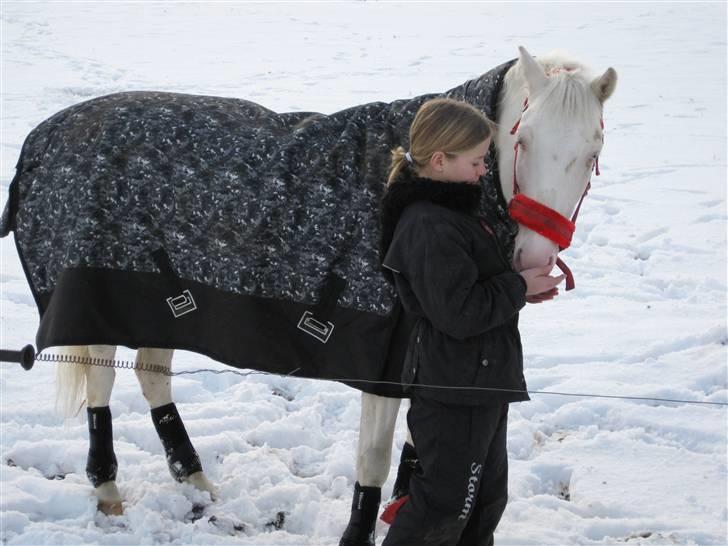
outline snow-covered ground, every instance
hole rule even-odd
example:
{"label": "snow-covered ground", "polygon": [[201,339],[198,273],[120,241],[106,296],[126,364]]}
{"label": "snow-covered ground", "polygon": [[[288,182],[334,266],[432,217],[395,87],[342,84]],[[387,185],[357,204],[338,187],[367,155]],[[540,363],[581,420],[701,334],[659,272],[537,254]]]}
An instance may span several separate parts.
{"label": "snow-covered ground", "polygon": [[[602,171],[581,211],[574,244],[564,255],[576,276],[577,289],[546,305],[526,307],[521,318],[530,389],[726,402],[726,3],[407,3],[294,4],[77,2],[47,3],[3,2],[0,107],[0,207],[4,202],[23,139],[35,125],[62,108],[89,98],[121,90],[152,89],[247,98],[277,111],[312,110],[328,113],[357,104],[449,89],[515,56],[519,43],[537,55],[558,47],[572,52],[600,71],[613,65],[621,76],[616,93],[605,108],[606,144],[601,160]],[[3,544],[336,544],[347,521],[355,476],[354,461],[360,405],[358,392],[340,384],[274,377],[200,374],[174,378],[174,396],[209,476],[220,486],[220,499],[211,505],[203,494],[171,480],[144,400],[131,372],[118,371],[112,402],[120,487],[127,501],[124,517],[99,516],[84,472],[87,443],[85,412],[65,426],[53,408],[55,370],[39,362],[30,374],[11,364],[1,364],[0,538]],[[509,438],[511,497],[495,539],[502,545],[625,544],[727,544],[727,407],[534,394],[531,402],[511,407]],[[17,348],[33,341],[38,317],[10,237],[2,240],[0,347]],[[197,355],[178,352],[174,369],[226,368]],[[386,494],[390,491],[404,434],[403,406]],[[378,543],[387,530],[379,524]]]}

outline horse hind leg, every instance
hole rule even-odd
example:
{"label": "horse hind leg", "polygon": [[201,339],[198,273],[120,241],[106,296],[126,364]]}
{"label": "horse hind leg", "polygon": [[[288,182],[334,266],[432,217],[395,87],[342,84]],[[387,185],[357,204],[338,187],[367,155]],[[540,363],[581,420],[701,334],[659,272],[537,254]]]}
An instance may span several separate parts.
{"label": "horse hind leg", "polygon": [[[163,446],[170,474],[177,482],[188,482],[198,489],[209,492],[213,501],[217,493],[216,488],[203,472],[199,457],[190,440],[184,425],[171,396],[171,376],[161,373],[136,369],[135,371],[145,397],[150,406],[152,420]],[[137,354],[137,364],[150,364],[163,367],[167,370],[171,369],[173,351],[168,349],[140,348]]]}
{"label": "horse hind leg", "polygon": [[[90,444],[86,469],[87,476],[93,485],[98,501],[98,509],[108,515],[119,515],[123,514],[122,499],[116,484],[117,462],[113,447],[112,417],[109,406],[110,399],[115,377],[115,371],[113,367],[89,365],[85,367],[86,373],[87,410]],[[88,346],[88,355],[92,361],[100,362],[113,360],[116,352],[116,346]]]}

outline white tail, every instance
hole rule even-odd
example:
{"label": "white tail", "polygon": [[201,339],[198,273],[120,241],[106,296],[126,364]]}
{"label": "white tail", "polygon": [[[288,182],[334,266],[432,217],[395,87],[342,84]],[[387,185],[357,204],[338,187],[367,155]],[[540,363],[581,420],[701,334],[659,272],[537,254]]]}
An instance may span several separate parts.
{"label": "white tail", "polygon": [[[74,416],[78,413],[85,401],[86,374],[84,365],[75,363],[58,363],[56,381],[56,408],[67,418]],[[87,359],[90,355],[88,346],[65,346],[53,348],[53,352],[63,359],[73,360],[78,359]]]}

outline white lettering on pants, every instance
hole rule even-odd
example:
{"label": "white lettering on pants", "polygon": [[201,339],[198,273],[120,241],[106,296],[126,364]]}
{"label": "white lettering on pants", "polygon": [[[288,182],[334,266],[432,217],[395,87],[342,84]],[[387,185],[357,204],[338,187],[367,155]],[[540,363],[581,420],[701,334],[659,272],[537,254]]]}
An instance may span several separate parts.
{"label": "white lettering on pants", "polygon": [[461,514],[458,518],[460,520],[468,519],[467,518],[472,508],[474,498],[477,484],[479,480],[479,475],[482,469],[482,465],[475,462],[471,464],[471,475],[468,480],[467,494]]}

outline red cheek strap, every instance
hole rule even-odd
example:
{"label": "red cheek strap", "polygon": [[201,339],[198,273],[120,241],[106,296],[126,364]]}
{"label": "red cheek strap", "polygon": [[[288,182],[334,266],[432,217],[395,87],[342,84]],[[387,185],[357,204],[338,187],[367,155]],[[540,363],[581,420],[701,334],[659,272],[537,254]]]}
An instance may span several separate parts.
{"label": "red cheek strap", "polygon": [[562,250],[569,247],[575,230],[575,224],[571,221],[554,210],[520,193],[513,197],[509,204],[509,214],[518,223],[525,226],[557,244]]}

